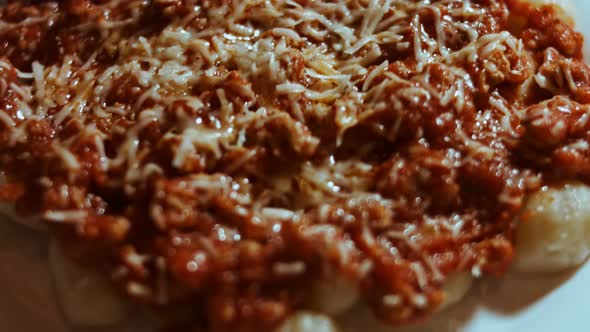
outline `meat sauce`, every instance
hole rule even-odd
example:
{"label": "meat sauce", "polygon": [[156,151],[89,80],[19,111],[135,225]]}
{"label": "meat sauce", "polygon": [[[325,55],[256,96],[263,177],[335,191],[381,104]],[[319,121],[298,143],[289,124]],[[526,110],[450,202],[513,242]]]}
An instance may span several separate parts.
{"label": "meat sauce", "polygon": [[[582,37],[554,6],[534,7],[518,0],[398,2],[373,11],[351,0],[320,4],[304,1],[63,0],[59,1],[10,1],[0,9],[0,165],[10,182],[0,190],[0,199],[13,201],[22,214],[40,215],[72,259],[112,277],[114,285],[134,301],[145,304],[161,314],[171,331],[271,331],[294,311],[305,307],[316,282],[342,274],[354,284],[382,322],[394,326],[420,321],[432,314],[443,300],[442,287],[447,276],[457,271],[500,276],[510,267],[513,256],[514,222],[527,194],[556,182],[590,179],[589,110],[590,72],[582,60]],[[383,299],[391,294],[401,299],[394,306]]]}

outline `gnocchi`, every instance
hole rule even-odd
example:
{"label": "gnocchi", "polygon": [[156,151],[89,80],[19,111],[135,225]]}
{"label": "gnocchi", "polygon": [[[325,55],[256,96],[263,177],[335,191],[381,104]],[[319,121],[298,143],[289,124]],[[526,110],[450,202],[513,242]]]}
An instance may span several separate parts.
{"label": "gnocchi", "polygon": [[339,329],[331,318],[325,315],[312,312],[298,312],[285,321],[277,330],[276,332],[340,332]]}
{"label": "gnocchi", "polygon": [[335,276],[329,279],[320,281],[316,284],[309,300],[309,306],[311,310],[313,310],[330,315],[337,315],[346,311],[359,301],[359,294],[357,285],[352,284],[349,280],[341,276]]}
{"label": "gnocchi", "polygon": [[590,254],[590,187],[576,183],[570,183],[558,188],[546,189],[533,194],[529,198],[517,224],[516,249],[517,254],[515,265],[517,270],[525,272],[556,272],[578,266],[584,262]]}
{"label": "gnocchi", "polygon": [[470,273],[466,272],[457,272],[457,273],[450,275],[447,279],[443,287],[443,291],[445,294],[445,298],[443,303],[439,306],[439,312],[459,302],[469,291],[473,284],[473,277]]}

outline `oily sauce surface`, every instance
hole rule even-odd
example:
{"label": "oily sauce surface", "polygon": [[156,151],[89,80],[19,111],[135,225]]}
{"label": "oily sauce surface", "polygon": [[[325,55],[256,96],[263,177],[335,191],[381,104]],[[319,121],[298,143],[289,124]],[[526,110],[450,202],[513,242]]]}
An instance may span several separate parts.
{"label": "oily sauce surface", "polygon": [[502,275],[513,259],[514,220],[528,193],[558,182],[589,179],[589,130],[590,74],[582,59],[582,36],[551,6],[534,8],[520,1],[400,1],[396,2],[330,1],[65,0],[61,1],[9,1],[0,11],[0,167],[8,179],[0,191],[1,200],[14,202],[22,214],[39,214],[71,257],[109,276],[128,298],[156,309],[175,331],[270,331],[295,310],[306,307],[317,282],[345,276],[384,323],[398,325],[425,319],[443,302],[442,284],[452,272]]}

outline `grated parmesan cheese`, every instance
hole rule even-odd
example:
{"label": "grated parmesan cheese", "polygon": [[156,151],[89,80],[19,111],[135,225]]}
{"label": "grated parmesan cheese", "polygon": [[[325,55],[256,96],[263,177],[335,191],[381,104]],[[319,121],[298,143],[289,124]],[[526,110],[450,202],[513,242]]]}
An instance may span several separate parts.
{"label": "grated parmesan cheese", "polygon": [[[43,182],[40,213],[45,221],[83,232],[111,216],[131,218],[131,233],[151,222],[159,241],[170,241],[175,250],[123,255],[124,268],[116,270],[117,282],[134,298],[164,306],[175,299],[177,290],[168,283],[179,280],[200,291],[199,280],[217,272],[205,271],[208,260],[224,258],[220,271],[243,254],[234,243],[245,243],[246,253],[265,257],[258,271],[229,267],[226,275],[247,285],[256,278],[256,289],[265,286],[267,272],[279,279],[299,278],[343,274],[358,284],[377,285],[365,295],[384,309],[381,316],[396,324],[418,319],[439,303],[441,286],[453,270],[466,270],[477,276],[486,272],[485,263],[493,249],[477,247],[489,238],[502,238],[503,232],[489,226],[498,218],[488,205],[511,214],[522,204],[524,192],[535,188],[532,178],[542,178],[511,164],[523,139],[547,127],[546,134],[557,139],[570,158],[585,154],[590,146],[580,135],[574,141],[560,142],[570,132],[587,132],[588,110],[580,105],[575,127],[566,118],[554,120],[557,104],[565,114],[573,103],[543,101],[530,108],[527,100],[539,89],[554,95],[570,94],[583,99],[586,87],[577,59],[560,56],[558,49],[546,48],[542,65],[530,49],[532,42],[507,30],[508,8],[504,2],[463,0],[366,0],[306,1],[280,0],[206,1],[177,0],[75,1],[49,7],[49,13],[16,21],[0,20],[0,34],[53,27],[72,38],[45,59],[25,59],[26,68],[9,53],[25,51],[10,43],[0,59],[0,116],[4,151],[9,164],[32,160]],[[210,319],[231,331],[234,307],[204,311],[226,316]],[[177,257],[186,243],[199,248],[197,261],[186,262]],[[470,182],[489,184],[494,192],[478,201]],[[292,304],[265,308],[276,324]],[[132,276],[150,263],[157,268],[157,276]],[[305,248],[289,257],[274,247],[287,251],[295,243]],[[501,89],[515,91],[516,97],[511,98]],[[391,274],[400,280],[381,282]],[[444,264],[437,256],[454,257]],[[548,156],[534,169],[546,167]],[[83,18],[65,22],[68,16]]]}

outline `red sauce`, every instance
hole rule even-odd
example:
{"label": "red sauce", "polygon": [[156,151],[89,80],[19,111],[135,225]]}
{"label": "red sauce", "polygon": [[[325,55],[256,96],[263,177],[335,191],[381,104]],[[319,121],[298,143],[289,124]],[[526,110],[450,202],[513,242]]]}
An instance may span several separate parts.
{"label": "red sauce", "polygon": [[[221,88],[234,105],[252,104],[279,108],[285,111],[260,126],[247,129],[243,148],[216,153],[198,148],[179,168],[171,165],[181,140],[165,136],[178,128],[157,120],[138,132],[138,149],[144,151],[142,166],[152,163],[160,168],[131,187],[124,185],[128,164],[104,170],[93,138],[78,139],[69,146],[80,166],[73,174],[55,152],[52,144],[79,136],[85,124],[70,117],[56,126],[51,120],[63,109],[59,106],[48,109],[48,118],[26,121],[24,139],[13,143],[8,126],[0,123],[0,165],[12,183],[0,187],[0,199],[14,201],[23,213],[43,215],[47,211],[85,211],[87,217],[70,224],[46,221],[71,257],[106,274],[119,271],[114,283],[133,300],[148,305],[160,313],[175,331],[267,331],[277,326],[291,312],[304,307],[315,280],[329,278],[328,270],[337,271],[360,285],[363,300],[372,306],[380,320],[393,326],[418,321],[430,316],[444,298],[441,289],[445,276],[455,271],[470,271],[475,267],[490,275],[502,275],[510,266],[514,254],[513,237],[515,218],[527,194],[554,182],[590,179],[590,149],[572,147],[576,143],[589,143],[588,125],[580,119],[588,115],[590,71],[582,61],[582,36],[551,7],[534,8],[517,0],[495,1],[471,1],[485,13],[481,22],[469,22],[480,36],[507,31],[522,41],[524,52],[496,49],[487,57],[456,62],[474,86],[464,86],[464,95],[452,105],[438,97],[411,94],[413,88],[449,91],[461,77],[437,61],[421,67],[416,61],[411,28],[402,33],[407,49],[383,46],[383,53],[366,66],[370,71],[352,78],[361,90],[373,70],[386,59],[390,64],[369,83],[370,88],[394,75],[402,82],[388,86],[378,101],[386,107],[366,115],[340,138],[337,121],[305,113],[301,122],[287,97],[271,92],[272,81],[245,77],[235,66],[219,64],[216,71],[230,73],[224,81],[189,87],[184,93],[198,97],[205,104],[199,112],[181,100],[165,107],[164,116],[171,124],[185,117],[214,126],[222,101],[216,91]],[[0,91],[0,109],[18,124],[24,123],[17,113],[18,88],[31,84],[16,71],[30,72],[35,61],[46,66],[62,62],[66,56],[77,57],[72,66],[79,69],[89,60],[92,68],[102,73],[120,57],[117,47],[101,46],[111,38],[158,35],[170,21],[190,15],[194,6],[215,7],[220,3],[183,0],[123,1],[111,9],[106,1],[71,0],[67,1],[10,1],[0,11],[0,19],[15,26],[0,30],[0,57],[12,67],[0,69],[5,85]],[[395,204],[383,205],[377,198],[365,196],[302,206],[305,184],[292,177],[307,162],[318,163],[332,155],[335,161],[360,160],[372,167],[368,185],[370,192]],[[117,78],[104,106],[122,107],[128,114],[89,118],[105,136],[105,156],[114,159],[140,115],[130,111],[145,91],[133,75]],[[261,222],[253,205],[244,206],[240,200],[242,187],[249,187],[255,200],[266,201],[267,206],[302,211],[298,221],[278,220],[272,224]],[[282,197],[264,197],[269,185],[261,175],[288,178],[293,189]],[[124,20],[139,13],[137,22],[103,33],[94,27],[79,29],[82,24]],[[416,12],[426,35],[436,35],[436,16],[431,10]],[[276,263],[304,262],[304,273],[276,273]],[[305,78],[303,59],[295,59],[288,76],[294,83]],[[468,46],[468,35],[447,42],[448,52],[456,52]],[[411,265],[417,262],[426,265],[426,285],[422,285]],[[400,295],[403,305],[390,308],[382,302],[386,294]],[[492,150],[490,158],[473,157],[471,144]],[[405,232],[415,236],[418,246],[393,235]],[[460,6],[460,2],[439,6],[444,16]],[[574,87],[564,82],[563,66],[569,66]],[[127,290],[131,282],[148,290],[138,295]],[[459,235],[439,227],[461,223]],[[219,184],[213,188],[198,187],[199,180]],[[131,263],[129,255],[145,257],[138,266]],[[425,296],[426,305],[412,304],[418,294]],[[546,79],[543,87],[532,77],[537,73]],[[337,100],[331,112],[335,113],[346,100]],[[543,108],[550,113],[543,121],[537,121]],[[255,22],[263,31],[274,23]],[[300,107],[309,107],[313,102],[301,99]],[[496,101],[511,111],[503,114]],[[243,92],[247,85],[256,95]],[[157,102],[147,99],[145,108]],[[373,269],[363,271],[368,261]]]}

